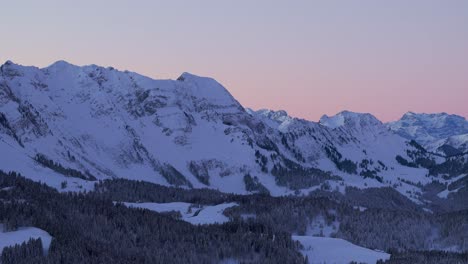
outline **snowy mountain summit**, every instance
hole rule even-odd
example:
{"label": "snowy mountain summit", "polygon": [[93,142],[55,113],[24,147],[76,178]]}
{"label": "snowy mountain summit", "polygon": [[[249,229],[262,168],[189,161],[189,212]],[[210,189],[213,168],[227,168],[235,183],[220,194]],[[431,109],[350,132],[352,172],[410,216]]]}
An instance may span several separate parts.
{"label": "snowy mountain summit", "polygon": [[242,193],[265,192],[275,195],[304,194],[317,189],[345,191],[345,187],[391,187],[414,200],[419,200],[422,186],[437,180],[449,184],[464,171],[447,171],[442,166],[447,158],[429,152],[413,141],[419,134],[437,139],[447,136],[456,128],[457,133],[467,130],[460,117],[450,116],[415,118],[410,116],[387,126],[370,114],[362,114],[345,111],[331,117],[323,116],[318,123],[292,117],[283,111],[245,109],[223,86],[213,79],[184,73],[175,80],[155,80],[136,73],[91,65],[79,67],[61,60],[45,68],[20,66],[9,61],[0,66],[0,170],[16,171],[36,181],[42,181],[59,189],[71,190],[82,188],[91,188],[97,179],[124,178],[188,188],[212,188],[227,192]]}
{"label": "snowy mountain summit", "polygon": [[333,129],[340,127],[352,128],[354,129],[361,130],[371,128],[380,127],[384,126],[382,122],[372,115],[368,113],[358,113],[347,111],[342,111],[334,116],[330,117],[324,114],[320,119],[319,123],[325,126],[329,127]]}

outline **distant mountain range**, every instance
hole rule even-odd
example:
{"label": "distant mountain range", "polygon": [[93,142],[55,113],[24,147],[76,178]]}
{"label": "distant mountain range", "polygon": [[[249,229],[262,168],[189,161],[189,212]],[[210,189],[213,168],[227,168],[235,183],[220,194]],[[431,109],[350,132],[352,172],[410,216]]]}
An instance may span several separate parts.
{"label": "distant mountain range", "polygon": [[450,115],[446,113],[430,114],[418,114],[411,112],[407,112],[400,120],[393,122],[387,124],[390,129],[405,138],[415,140],[431,151],[437,152],[449,156],[468,152],[468,122],[464,117],[456,115]]}
{"label": "distant mountain range", "polygon": [[265,192],[275,195],[306,194],[312,191],[323,190],[345,192],[346,187],[391,187],[417,203],[423,203],[427,187],[436,184],[438,198],[446,198],[466,188],[468,169],[468,121],[457,115],[407,113],[398,121],[384,124],[372,115],[344,111],[332,117],[324,116],[317,122],[291,117],[284,111],[246,109],[220,84],[213,79],[184,73],[176,80],[155,80],[136,73],[91,65],[80,67],[61,61],[44,68],[20,66],[9,61],[0,67],[0,169],[4,171],[17,171],[29,178],[63,190],[92,189],[96,180],[110,178],[123,178],[189,188],[211,188],[226,192],[240,193]]}

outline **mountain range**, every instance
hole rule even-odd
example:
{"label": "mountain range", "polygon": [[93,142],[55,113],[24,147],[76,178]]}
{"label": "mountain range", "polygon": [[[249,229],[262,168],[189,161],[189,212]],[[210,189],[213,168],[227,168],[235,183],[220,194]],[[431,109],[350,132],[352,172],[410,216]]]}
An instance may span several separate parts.
{"label": "mountain range", "polygon": [[317,122],[291,117],[284,111],[262,110],[255,111],[244,107],[220,84],[213,79],[184,73],[175,80],[156,80],[131,72],[91,65],[82,67],[59,61],[45,68],[27,67],[7,61],[0,68],[0,170],[17,172],[35,181],[40,181],[63,191],[92,189],[97,180],[116,178],[145,181],[164,185],[188,188],[210,188],[229,193],[245,194],[259,192],[276,196],[292,194],[299,195],[321,190],[345,192],[347,187],[367,188],[390,187],[416,203],[425,204],[430,191],[437,200],[454,197],[460,192],[466,193],[468,178],[468,122],[464,117],[446,114],[419,114],[408,112],[397,122],[383,123],[370,114],[344,111],[330,117],[325,115]]}
{"label": "mountain range", "polygon": [[468,152],[468,122],[464,117],[456,115],[451,115],[446,113],[430,114],[416,114],[412,112],[408,112],[398,121],[388,123],[388,127],[393,131],[403,137],[411,140],[415,140],[429,150],[447,156],[460,154]]}

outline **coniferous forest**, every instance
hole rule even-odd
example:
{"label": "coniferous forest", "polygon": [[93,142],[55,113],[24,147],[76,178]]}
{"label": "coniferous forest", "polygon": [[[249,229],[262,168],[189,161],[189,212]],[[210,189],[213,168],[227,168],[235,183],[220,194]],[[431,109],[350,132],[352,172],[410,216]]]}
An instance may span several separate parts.
{"label": "coniferous forest", "polygon": [[[305,197],[272,197],[266,194],[246,195],[227,194],[207,189],[182,189],[143,182],[118,179],[97,182],[94,191],[83,193],[61,193],[43,184],[30,181],[15,173],[0,172],[0,220],[4,225],[4,231],[12,231],[24,226],[33,226],[47,231],[53,237],[48,254],[43,255],[41,239],[32,239],[22,244],[4,248],[0,263],[227,263],[231,261],[245,263],[305,263],[309,260],[300,253],[302,246],[291,239],[291,234],[307,234],[310,222],[319,217],[323,218],[325,225],[333,226],[334,230],[332,236],[339,237],[368,248],[384,250],[392,253],[391,259],[381,263],[467,263],[468,254],[432,250],[443,245],[457,245],[467,250],[468,210],[447,213],[431,214],[417,210],[389,195],[390,199],[400,202],[400,209],[388,208],[379,202],[367,204],[368,209],[364,211],[358,210],[353,205],[353,198],[327,195],[322,195],[318,192]],[[203,205],[213,205],[225,202],[235,202],[240,205],[226,209],[225,213],[230,219],[228,223],[196,226],[180,220],[180,213],[158,213],[144,209],[127,208],[122,202],[186,202]],[[431,233],[433,229],[441,230],[440,236],[431,238]]]}
{"label": "coniferous forest", "polygon": [[240,260],[246,263],[304,263],[304,258],[297,250],[299,246],[286,232],[282,232],[260,223],[235,221],[220,225],[195,226],[166,215],[138,209],[131,209],[119,204],[115,205],[106,195],[93,192],[85,194],[70,193],[62,194],[44,185],[32,182],[16,175],[1,173],[0,178],[0,186],[15,187],[0,193],[0,214],[7,230],[11,231],[23,226],[34,226],[48,231],[53,238],[48,255],[43,256],[35,240],[17,247],[6,248],[2,255],[2,263],[173,263],[212,263],[232,259]]}

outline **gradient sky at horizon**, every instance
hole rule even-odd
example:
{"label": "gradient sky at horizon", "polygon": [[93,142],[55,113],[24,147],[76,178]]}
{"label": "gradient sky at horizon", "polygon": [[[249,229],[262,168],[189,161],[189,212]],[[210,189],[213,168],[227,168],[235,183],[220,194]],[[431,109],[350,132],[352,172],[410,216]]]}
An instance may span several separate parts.
{"label": "gradient sky at horizon", "polygon": [[30,0],[26,1],[5,1],[0,4],[1,24],[0,61],[10,60],[23,65],[47,66],[58,60],[65,60],[78,65],[96,64],[134,71],[155,78],[176,78],[184,71],[212,77],[221,83],[246,107],[254,108],[285,109],[291,115],[317,121],[323,114],[332,115],[342,110],[371,113],[384,121],[396,120],[407,111],[420,112],[446,112],[468,117],[468,0],[392,0],[342,0],[303,1],[255,0],[145,1],[94,1]]}

